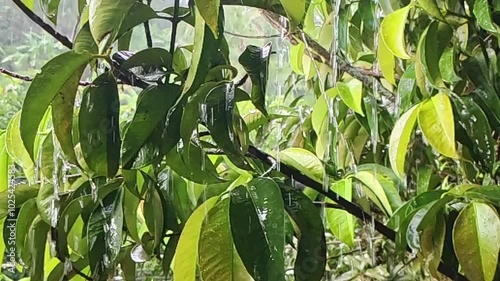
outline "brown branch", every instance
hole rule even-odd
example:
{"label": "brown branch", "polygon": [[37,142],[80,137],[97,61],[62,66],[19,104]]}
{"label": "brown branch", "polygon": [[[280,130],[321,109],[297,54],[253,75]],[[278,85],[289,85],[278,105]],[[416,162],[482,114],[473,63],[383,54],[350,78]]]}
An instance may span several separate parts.
{"label": "brown branch", "polygon": [[43,21],[44,20],[37,15],[30,9],[20,0],[12,0],[14,4],[18,6],[24,13],[26,15],[34,22],[43,29],[56,39],[65,46],[70,49],[72,49],[73,45],[73,44],[70,39],[65,36],[57,31],[51,26]]}
{"label": "brown branch", "polygon": [[[374,80],[378,80],[378,84],[383,77],[382,74],[374,70],[357,67],[354,66],[339,57],[337,59],[338,66],[340,70],[359,80],[364,84],[373,89]],[[300,31],[300,32],[304,34],[305,42],[312,52],[308,55],[314,59],[331,67],[330,52],[324,48],[308,35]],[[286,38],[294,45],[298,44],[303,41],[299,35],[300,34],[290,33],[282,24],[277,14],[266,11],[262,11],[262,13],[273,27],[281,31],[281,30],[285,29],[286,33],[285,34]],[[385,88],[381,86],[379,90],[384,96],[393,96],[393,94]]]}
{"label": "brown branch", "polygon": [[[0,73],[3,74],[4,74],[13,78],[21,80],[28,82],[32,82],[33,80],[33,78],[29,76],[20,74],[17,73],[0,67]],[[94,84],[92,82],[88,81],[80,81],[79,84],[81,86],[93,86]]]}

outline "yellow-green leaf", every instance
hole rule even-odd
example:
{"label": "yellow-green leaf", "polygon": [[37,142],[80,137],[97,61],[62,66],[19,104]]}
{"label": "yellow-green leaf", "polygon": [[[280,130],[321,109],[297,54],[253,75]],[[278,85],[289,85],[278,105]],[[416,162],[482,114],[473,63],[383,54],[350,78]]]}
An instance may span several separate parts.
{"label": "yellow-green leaf", "polygon": [[379,43],[377,49],[377,57],[379,62],[379,66],[383,76],[388,82],[394,85],[396,84],[395,77],[395,73],[394,69],[395,65],[395,58],[392,52],[390,51],[380,35],[379,38]]}
{"label": "yellow-green leaf", "polygon": [[472,281],[489,281],[493,280],[497,266],[500,247],[500,219],[496,211],[490,205],[483,203],[475,202],[466,206],[459,214],[455,222],[453,230],[453,246],[459,262],[467,278]]}
{"label": "yellow-green leaf", "polygon": [[218,22],[219,14],[220,0],[195,0],[196,7],[206,23],[213,33],[215,38],[218,38]]}
{"label": "yellow-green leaf", "polygon": [[281,3],[287,15],[291,22],[292,26],[298,26],[302,21],[305,16],[307,7],[306,8],[307,2],[306,0],[280,0]]}
{"label": "yellow-green leaf", "polygon": [[446,21],[443,15],[439,9],[438,4],[437,6],[436,0],[417,0],[417,1],[421,8],[427,12],[428,14],[441,21],[446,22]]}
{"label": "yellow-green leaf", "polygon": [[362,183],[366,187],[364,190],[368,197],[382,210],[388,215],[392,215],[393,211],[386,193],[385,192],[383,187],[377,178],[372,172],[366,171],[360,171],[353,176]]}
{"label": "yellow-green leaf", "polygon": [[352,79],[348,84],[341,82],[337,82],[337,88],[341,98],[348,107],[354,111],[364,117],[364,113],[362,107],[362,82],[356,79]]}
{"label": "yellow-green leaf", "polygon": [[[330,208],[326,209],[326,218],[330,229],[335,236],[341,241],[351,247],[354,247],[354,236],[355,218],[345,210]],[[332,190],[347,200],[351,202],[352,196],[352,178],[348,178],[341,181],[334,183],[331,188]],[[328,202],[333,203],[333,201],[328,199]]]}
{"label": "yellow-green leaf", "polygon": [[392,168],[397,175],[402,179],[404,175],[404,170],[405,158],[409,141],[412,134],[413,129],[416,122],[418,110],[419,105],[415,105],[400,117],[400,118],[396,123],[393,130],[392,130],[389,142],[389,157]]}
{"label": "yellow-green leaf", "polygon": [[198,245],[202,224],[205,217],[208,212],[214,205],[218,199],[218,197],[213,197],[207,200],[194,211],[186,223],[180,236],[176,252],[173,268],[173,272],[176,280],[183,281],[193,281],[196,277],[196,273],[198,250]]}
{"label": "yellow-green leaf", "polygon": [[497,29],[492,20],[491,13],[489,6],[489,4],[487,0],[476,0],[474,3],[473,12],[476,18],[479,25],[484,29],[491,32],[497,32]]}
{"label": "yellow-green leaf", "polygon": [[418,115],[418,122],[423,134],[431,146],[437,151],[445,156],[453,158],[458,158],[455,146],[455,141],[454,118],[452,109],[449,97],[443,93],[439,93],[419,106]]}
{"label": "yellow-green leaf", "polygon": [[383,20],[381,25],[382,33],[382,37],[385,44],[391,53],[393,53],[397,57],[404,59],[409,59],[410,57],[406,50],[404,29],[405,31],[405,23],[411,6],[409,5],[405,7],[397,10],[390,14]]}

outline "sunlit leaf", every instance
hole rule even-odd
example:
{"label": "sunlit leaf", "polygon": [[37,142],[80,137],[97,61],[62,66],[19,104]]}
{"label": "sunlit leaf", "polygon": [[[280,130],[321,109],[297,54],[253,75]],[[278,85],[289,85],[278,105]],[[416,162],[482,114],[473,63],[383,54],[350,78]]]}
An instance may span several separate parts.
{"label": "sunlit leaf", "polygon": [[379,38],[379,42],[377,50],[377,56],[379,60],[379,66],[382,73],[382,74],[387,81],[394,85],[396,84],[395,77],[395,57],[392,52],[391,52],[382,38],[382,34],[380,34]]}
{"label": "sunlit leaf", "polygon": [[366,188],[364,189],[370,199],[382,210],[388,215],[392,215],[393,211],[387,195],[383,187],[377,178],[372,172],[364,171],[360,171],[353,176],[362,183]]}
{"label": "sunlit leaf", "polygon": [[354,79],[347,84],[342,82],[337,82],[337,87],[339,94],[341,98],[348,107],[354,111],[364,117],[364,114],[361,103],[362,103],[362,82],[358,80]]}
{"label": "sunlit leaf", "polygon": [[490,206],[484,203],[474,202],[468,205],[461,211],[456,220],[453,229],[453,245],[459,262],[465,274],[470,280],[475,281],[484,280],[489,281],[493,281],[498,261],[498,256],[500,249],[500,219],[496,211]]}
{"label": "sunlit leaf", "polygon": [[423,134],[432,147],[445,156],[453,158],[459,158],[455,148],[455,141],[454,120],[453,113],[449,97],[445,93],[440,93],[421,104],[418,109],[418,122]]}
{"label": "sunlit leaf", "polygon": [[496,33],[497,29],[492,20],[491,13],[489,6],[490,5],[488,1],[486,0],[476,0],[475,2],[474,0],[473,13],[478,23],[482,28],[488,31]]}
{"label": "sunlit leaf", "polygon": [[385,17],[381,24],[381,31],[382,37],[386,47],[397,57],[404,59],[412,58],[408,54],[406,49],[405,40],[405,32],[404,34],[406,20],[411,7],[411,4],[405,7],[397,10]]}
{"label": "sunlit leaf", "polygon": [[441,12],[436,0],[419,0],[417,1],[419,5],[419,6],[429,14],[435,18],[443,22],[447,22],[446,21],[442,13]]}
{"label": "sunlit leaf", "polygon": [[298,148],[289,148],[279,152],[279,157],[280,161],[295,168],[301,172],[305,175],[319,182],[322,182],[324,173],[324,169],[322,164],[320,160],[316,156],[310,152],[304,149]]}
{"label": "sunlit leaf", "polygon": [[[247,280],[253,280],[249,275],[238,254],[233,243],[233,237],[231,232],[230,211],[230,199],[224,199],[214,206],[206,215],[201,227],[199,246],[199,264],[201,276],[204,280],[209,281],[226,280],[230,281]],[[247,241],[248,245],[252,245],[251,242]]]}
{"label": "sunlit leaf", "polygon": [[213,33],[215,38],[217,38],[219,33],[218,29],[219,15],[220,4],[220,0],[195,0],[196,7],[200,14],[203,18],[206,23]]}
{"label": "sunlit leaf", "polygon": [[308,1],[304,0],[280,0],[281,4],[284,8],[286,12],[286,13],[291,20],[292,25],[294,26],[298,26],[302,21],[306,13],[308,4]]}
{"label": "sunlit leaf", "polygon": [[[355,218],[345,210],[330,208],[326,209],[326,218],[330,229],[335,236],[341,241],[351,247],[355,247],[354,241],[354,237]],[[352,197],[352,179],[348,178],[347,179],[337,182],[332,185],[331,189],[346,200],[351,201]],[[327,202],[333,203],[333,200],[327,200]]]}
{"label": "sunlit leaf", "polygon": [[405,162],[406,154],[408,150],[408,146],[417,118],[418,111],[419,105],[416,105],[404,113],[396,123],[391,133],[389,144],[389,158],[392,168],[397,175],[401,178],[403,178],[405,173]]}
{"label": "sunlit leaf", "polygon": [[173,266],[173,270],[176,280],[183,281],[190,281],[195,280],[196,274],[198,251],[199,240],[203,221],[207,214],[212,208],[217,201],[219,197],[212,197],[206,201],[195,210],[186,223],[181,233],[177,248]]}

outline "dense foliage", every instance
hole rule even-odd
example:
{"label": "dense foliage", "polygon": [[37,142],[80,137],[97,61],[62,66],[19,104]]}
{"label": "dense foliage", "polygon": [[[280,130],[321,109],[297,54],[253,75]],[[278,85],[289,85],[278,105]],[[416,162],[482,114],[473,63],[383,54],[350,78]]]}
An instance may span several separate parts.
{"label": "dense foliage", "polygon": [[[3,271],[5,278],[16,279],[29,276],[30,280],[104,280],[119,275],[128,280],[136,280],[136,265],[152,259],[160,262],[164,275],[177,280],[299,280],[355,278],[354,267],[377,269],[365,276],[376,280],[442,278],[478,280],[499,279],[500,223],[500,201],[498,141],[500,130],[500,107],[498,67],[500,2],[480,0],[357,1],[297,0],[194,0],[185,6],[138,2],[133,0],[78,1],[78,31],[74,42],[53,33],[69,50],[49,60],[29,85],[21,110],[12,117],[5,132],[0,135],[0,215],[3,225],[2,249],[9,264]],[[262,15],[280,34],[273,44],[248,45],[236,55],[226,35],[225,15],[230,5],[242,5],[262,9]],[[158,41],[148,22],[155,20],[169,22],[169,38]],[[126,115],[120,98],[129,91],[140,91],[134,111]],[[40,1],[47,18],[57,25],[58,0]],[[146,30],[145,50],[131,48],[132,30]],[[364,248],[367,243],[369,259],[342,259],[343,252]],[[176,30],[182,23],[193,33],[192,43],[179,43]],[[373,244],[375,229],[394,243],[383,241],[381,255]],[[20,7],[33,11],[34,1],[13,0]],[[287,57],[293,73],[282,74]],[[276,75],[288,77],[285,83],[273,81]],[[421,270],[401,269],[415,263]],[[91,83],[79,81],[92,76]],[[346,261],[354,268],[344,268]]]}

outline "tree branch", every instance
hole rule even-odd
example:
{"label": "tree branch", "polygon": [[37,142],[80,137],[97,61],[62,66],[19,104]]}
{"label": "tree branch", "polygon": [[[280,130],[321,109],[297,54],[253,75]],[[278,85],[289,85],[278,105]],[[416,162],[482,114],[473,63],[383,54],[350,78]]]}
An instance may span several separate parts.
{"label": "tree branch", "polygon": [[[20,74],[17,73],[0,67],[0,73],[3,74],[4,74],[13,78],[29,82],[33,81],[33,78],[29,76]],[[92,82],[88,81],[80,81],[79,84],[81,86],[93,86],[94,84]]]}
{"label": "tree branch", "polygon": [[62,44],[68,48],[72,50],[73,44],[70,39],[60,33],[53,28],[53,27],[46,23],[20,0],[12,0],[14,4],[20,8],[24,13],[26,15],[34,22],[47,32]]}
{"label": "tree branch", "polygon": [[[338,57],[338,66],[341,71],[346,73],[359,80],[365,85],[373,89],[373,78],[379,80],[383,77],[382,74],[371,69],[367,69],[353,66],[349,63]],[[310,48],[312,52],[310,56],[315,60],[325,64],[331,67],[330,52],[324,48],[308,35],[303,32],[306,43]],[[264,10],[262,13],[273,27],[279,30],[285,30],[285,36],[292,44],[296,45],[303,41],[297,34],[291,33],[282,24],[277,14]],[[384,96],[393,96],[393,94],[384,87],[378,87]]]}
{"label": "tree branch", "polygon": [[279,38],[280,36],[279,34],[267,35],[247,35],[235,33],[225,30],[224,33],[237,37],[245,38],[250,39],[264,39]]}

